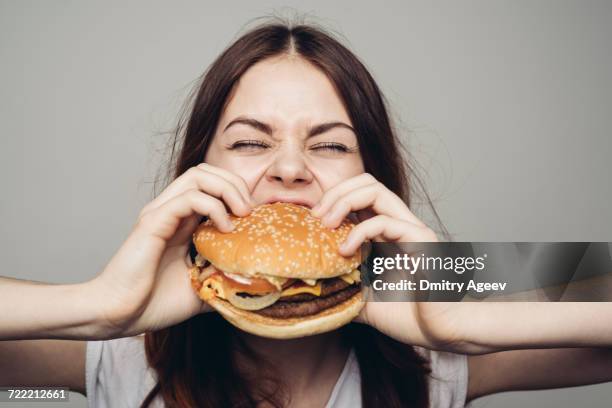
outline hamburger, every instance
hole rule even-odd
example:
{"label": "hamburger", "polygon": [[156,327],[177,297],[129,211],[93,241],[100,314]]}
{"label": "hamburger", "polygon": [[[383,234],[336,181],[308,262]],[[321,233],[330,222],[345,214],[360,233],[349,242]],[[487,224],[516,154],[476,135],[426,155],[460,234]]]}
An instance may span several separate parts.
{"label": "hamburger", "polygon": [[363,307],[359,266],[361,262],[360,250],[351,257],[344,257],[338,253],[337,248],[344,240],[354,225],[348,218],[336,229],[323,228],[318,218],[313,217],[308,208],[290,203],[277,202],[258,206],[246,217],[229,216],[236,227],[230,233],[222,233],[208,220],[200,225],[192,236],[197,254],[194,267],[190,271],[191,284],[201,299],[209,304],[233,325],[247,332],[264,337],[284,339],[308,336],[336,329],[355,318]]}

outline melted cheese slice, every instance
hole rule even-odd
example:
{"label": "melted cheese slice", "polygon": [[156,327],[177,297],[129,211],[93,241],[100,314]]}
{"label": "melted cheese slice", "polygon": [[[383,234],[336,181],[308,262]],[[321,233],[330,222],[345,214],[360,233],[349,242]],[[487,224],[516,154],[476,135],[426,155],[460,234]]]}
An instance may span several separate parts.
{"label": "melted cheese slice", "polygon": [[306,286],[290,287],[282,291],[281,297],[290,296],[302,293],[307,293],[312,294],[316,296],[320,296],[322,287],[321,282],[317,282],[314,286]]}

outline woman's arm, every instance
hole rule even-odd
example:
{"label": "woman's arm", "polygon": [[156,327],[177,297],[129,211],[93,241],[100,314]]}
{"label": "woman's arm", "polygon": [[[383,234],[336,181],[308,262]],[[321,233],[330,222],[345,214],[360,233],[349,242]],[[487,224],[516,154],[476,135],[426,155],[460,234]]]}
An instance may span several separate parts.
{"label": "woman's arm", "polygon": [[612,347],[612,303],[527,303],[510,302],[506,303],[396,302],[368,302],[356,321],[367,324],[403,343],[420,346],[431,349],[471,355],[492,353],[508,350],[579,347]]}
{"label": "woman's arm", "polygon": [[[55,285],[0,277],[0,366],[0,386],[26,386],[69,387],[70,390],[85,394],[85,341],[71,340],[56,340],[52,338],[63,338],[70,339],[103,337],[106,332],[100,324],[100,319],[96,318],[102,308],[96,297],[96,286],[87,284]],[[30,340],[48,338],[50,340]]]}
{"label": "woman's arm", "polygon": [[45,284],[36,282],[0,277],[0,307],[2,311],[0,315],[0,340],[56,338],[73,339],[91,339],[98,338],[108,331],[101,324],[100,313],[103,309],[104,299],[99,299],[95,284],[91,282],[79,284],[61,285]]}
{"label": "woman's arm", "polygon": [[545,303],[541,302],[507,303],[487,303],[418,303],[417,310],[419,325],[425,338],[435,346],[451,351],[469,354],[481,354],[514,349],[577,347],[604,347],[612,345],[612,303],[608,302]]}
{"label": "woman's arm", "polygon": [[612,381],[612,348],[569,348],[565,349],[515,350],[468,357],[468,366],[469,378],[467,398],[468,401],[490,394],[509,391],[546,389],[577,386]]}

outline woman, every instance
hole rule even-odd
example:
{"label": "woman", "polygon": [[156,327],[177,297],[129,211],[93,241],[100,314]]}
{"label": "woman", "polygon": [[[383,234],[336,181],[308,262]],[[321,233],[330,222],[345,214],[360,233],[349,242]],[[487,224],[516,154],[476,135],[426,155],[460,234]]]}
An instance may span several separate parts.
{"label": "woman", "polygon": [[[75,285],[42,285],[6,279],[0,279],[0,305],[12,313],[1,315],[0,339],[13,340],[0,344],[0,385],[64,385],[86,394],[91,406],[165,406],[180,407],[271,406],[313,407],[378,406],[403,407],[459,407],[478,396],[515,389],[549,388],[607,381],[612,378],[612,351],[602,347],[612,344],[612,332],[604,319],[612,310],[609,304],[513,304],[367,303],[356,322],[332,333],[289,341],[268,340],[239,332],[210,310],[192,292],[187,273],[191,261],[187,253],[192,232],[205,215],[223,231],[231,231],[228,212],[244,217],[258,204],[279,200],[305,204],[326,226],[335,227],[352,211],[360,220],[341,248],[341,254],[351,255],[366,238],[384,241],[435,241],[437,235],[411,212],[408,179],[380,92],[369,73],[351,52],[325,33],[313,27],[267,24],[243,35],[215,61],[203,78],[187,120],[177,131],[174,181],[141,212],[131,234],[101,273],[91,281]],[[596,318],[582,319],[586,312]],[[558,349],[554,347],[600,347]]]}

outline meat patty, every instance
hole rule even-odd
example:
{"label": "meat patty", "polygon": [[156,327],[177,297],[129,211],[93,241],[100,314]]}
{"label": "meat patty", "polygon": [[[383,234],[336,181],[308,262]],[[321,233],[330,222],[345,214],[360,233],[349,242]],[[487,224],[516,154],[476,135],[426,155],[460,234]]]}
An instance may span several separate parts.
{"label": "meat patty", "polygon": [[316,296],[312,294],[308,293],[304,293],[283,297],[282,296],[281,301],[294,302],[300,302],[315,299],[319,297],[325,297],[344,289],[351,285],[344,280],[337,278],[333,278],[331,279],[327,279],[321,280],[321,292],[320,296]]}
{"label": "meat patty", "polygon": [[286,318],[310,316],[341,303],[345,301],[361,290],[360,286],[357,284],[349,286],[326,297],[314,297],[314,299],[303,301],[278,301],[272,305],[260,310],[253,312],[272,318]]}

